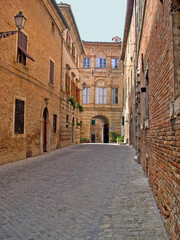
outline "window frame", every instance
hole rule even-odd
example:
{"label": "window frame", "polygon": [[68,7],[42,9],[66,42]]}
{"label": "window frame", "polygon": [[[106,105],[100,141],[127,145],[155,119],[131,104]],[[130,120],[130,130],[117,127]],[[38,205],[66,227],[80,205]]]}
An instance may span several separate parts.
{"label": "window frame", "polygon": [[[119,103],[119,88],[111,88],[111,104],[114,105],[118,105]],[[116,91],[117,89],[117,93]]]}
{"label": "window frame", "polygon": [[[95,90],[95,104],[107,104],[107,91],[106,87],[96,87]],[[97,98],[98,95],[98,100]],[[98,92],[99,90],[99,94]]]}
{"label": "window frame", "polygon": [[[25,132],[25,100],[20,98],[16,97],[14,103],[15,104],[14,107],[14,128],[13,132],[16,136],[17,134],[19,135],[23,135]],[[23,112],[19,113],[19,111],[17,114],[17,106],[16,108],[17,104],[16,106],[17,101],[22,102],[23,102]],[[21,114],[22,116],[23,114],[23,120],[21,120],[19,119]],[[22,126],[16,126],[20,124]],[[19,129],[20,128],[22,129]]]}
{"label": "window frame", "polygon": [[119,69],[119,59],[117,58],[112,58],[111,61],[111,68],[114,69]]}
{"label": "window frame", "polygon": [[105,58],[97,58],[96,56],[95,63],[95,68],[107,68],[107,59]]}
{"label": "window frame", "polygon": [[53,114],[53,133],[56,133],[57,131],[57,115],[55,114]]}
{"label": "window frame", "polygon": [[83,68],[90,68],[91,64],[91,62],[90,58],[86,57],[84,58],[83,59]]}
{"label": "window frame", "polygon": [[54,85],[54,74],[55,70],[54,72],[55,66],[54,62],[50,57],[50,61],[49,64],[50,62],[49,67],[49,84]]}
{"label": "window frame", "polygon": [[82,94],[82,103],[85,104],[90,104],[90,87],[87,87],[83,89]]}

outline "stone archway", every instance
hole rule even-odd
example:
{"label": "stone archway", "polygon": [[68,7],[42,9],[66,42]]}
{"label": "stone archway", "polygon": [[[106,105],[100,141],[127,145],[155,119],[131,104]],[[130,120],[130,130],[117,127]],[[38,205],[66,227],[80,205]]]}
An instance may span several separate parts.
{"label": "stone archway", "polygon": [[109,121],[107,117],[100,115],[96,115],[98,116],[94,116],[91,120],[90,127],[90,134],[91,142],[94,143],[108,143],[109,141]]}

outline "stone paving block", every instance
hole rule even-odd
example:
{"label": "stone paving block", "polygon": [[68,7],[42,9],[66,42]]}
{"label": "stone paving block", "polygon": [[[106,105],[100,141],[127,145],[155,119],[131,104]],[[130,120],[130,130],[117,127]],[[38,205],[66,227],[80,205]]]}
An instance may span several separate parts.
{"label": "stone paving block", "polygon": [[0,224],[0,240],[80,240],[146,240],[168,240],[165,231],[164,226],[147,180],[141,168],[141,166],[134,162],[134,150],[129,146],[122,146],[103,144],[85,144],[73,146],[44,155],[1,166],[0,167],[0,211],[1,215]]}

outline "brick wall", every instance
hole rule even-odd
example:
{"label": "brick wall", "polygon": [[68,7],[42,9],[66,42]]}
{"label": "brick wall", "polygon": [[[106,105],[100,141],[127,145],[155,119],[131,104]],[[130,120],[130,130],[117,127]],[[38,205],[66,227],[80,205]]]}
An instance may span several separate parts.
{"label": "brick wall", "polygon": [[[139,63],[141,82],[141,87],[145,86],[145,76],[141,64],[141,53],[143,53],[144,59],[144,67],[148,62],[149,94],[149,128],[141,130],[141,162],[144,169],[149,176],[149,180],[156,198],[170,237],[170,239],[176,240],[180,238],[180,165],[180,116],[170,117],[170,105],[174,100],[174,72],[175,68],[173,56],[174,56],[173,47],[173,35],[172,16],[170,11],[171,7],[171,0],[163,1],[163,5],[160,1],[149,0],[151,1],[147,1],[144,19],[141,42],[139,48]],[[145,103],[146,93],[141,93],[141,124],[145,126]]]}
{"label": "brick wall", "polygon": [[[0,61],[0,74],[1,78],[0,99],[0,164],[6,163],[31,156],[37,155],[43,152],[43,111],[46,106],[48,110],[47,127],[47,152],[60,147],[60,90],[61,72],[60,68],[61,64],[61,37],[59,32],[65,29],[62,20],[56,11],[51,1],[39,1],[41,0],[23,1],[17,0],[13,1],[7,0],[2,0],[0,7],[1,16],[0,27],[3,30],[15,30],[14,17],[21,10],[27,19],[24,29],[21,31],[27,35],[28,42],[27,52],[34,58],[35,63],[27,58],[26,66],[17,62],[17,52],[18,36],[17,34],[4,39],[0,39],[1,50]],[[24,134],[14,134],[14,121],[15,99],[21,99],[25,101],[25,113]],[[54,84],[49,84],[50,66],[50,58],[54,63]],[[57,129],[55,134],[53,131],[53,114],[57,115]],[[52,22],[56,23],[52,32]]]}

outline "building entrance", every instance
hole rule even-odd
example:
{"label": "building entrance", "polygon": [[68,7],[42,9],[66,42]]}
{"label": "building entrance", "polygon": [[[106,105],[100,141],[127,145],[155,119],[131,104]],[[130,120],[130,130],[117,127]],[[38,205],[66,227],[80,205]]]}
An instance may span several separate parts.
{"label": "building entrance", "polygon": [[105,116],[97,115],[91,119],[91,125],[90,129],[91,137],[91,142],[94,143],[108,143],[109,141],[109,122],[107,118]]}
{"label": "building entrance", "polygon": [[47,150],[47,118],[48,112],[47,108],[45,108],[43,114],[43,152],[46,152]]}

